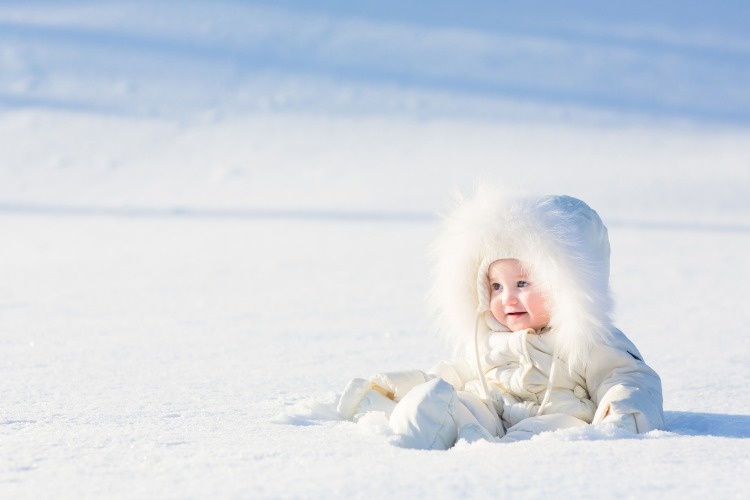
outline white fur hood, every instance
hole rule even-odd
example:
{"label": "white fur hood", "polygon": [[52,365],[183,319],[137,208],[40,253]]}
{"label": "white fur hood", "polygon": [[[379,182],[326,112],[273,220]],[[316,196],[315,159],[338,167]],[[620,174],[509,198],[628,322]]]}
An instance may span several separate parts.
{"label": "white fur hood", "polygon": [[473,346],[473,334],[478,317],[484,318],[479,323],[481,331],[501,331],[505,328],[496,322],[489,311],[489,290],[486,270],[495,259],[516,258],[524,265],[534,283],[543,291],[550,311],[550,327],[557,332],[559,356],[571,366],[580,366],[594,345],[603,342],[610,342],[613,328],[610,317],[612,305],[609,289],[609,261],[610,247],[606,228],[596,212],[582,201],[568,196],[510,196],[495,188],[479,189],[473,198],[460,201],[451,214],[445,218],[442,230],[433,248],[435,282],[431,294],[431,301],[439,327],[457,353],[467,354]]}

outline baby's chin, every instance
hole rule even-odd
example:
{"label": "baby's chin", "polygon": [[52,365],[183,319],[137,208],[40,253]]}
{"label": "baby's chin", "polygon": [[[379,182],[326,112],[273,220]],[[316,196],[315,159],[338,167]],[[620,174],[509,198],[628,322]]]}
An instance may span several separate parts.
{"label": "baby's chin", "polygon": [[524,317],[514,318],[509,318],[503,325],[511,331],[517,331],[531,329],[538,331],[546,326],[546,324],[537,324],[529,320],[528,316]]}

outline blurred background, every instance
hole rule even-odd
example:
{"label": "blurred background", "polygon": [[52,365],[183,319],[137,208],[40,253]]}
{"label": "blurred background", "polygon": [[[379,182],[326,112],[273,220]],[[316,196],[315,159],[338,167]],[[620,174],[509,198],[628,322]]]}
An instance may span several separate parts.
{"label": "blurred background", "polygon": [[579,114],[654,115],[658,117],[747,124],[750,119],[750,5],[742,1],[639,1],[615,4],[592,1],[555,2],[435,1],[194,1],[40,1],[0,2],[1,63],[0,102],[6,108],[43,106],[69,110],[151,116],[171,116],[204,113],[233,114],[274,110],[358,114],[402,113],[427,118],[464,116],[494,119],[539,116],[561,118]]}
{"label": "blurred background", "polygon": [[[750,188],[747,134],[750,114],[750,6],[745,1],[575,2],[415,1],[137,1],[0,1],[0,200],[5,210],[84,207],[175,209],[181,207],[269,211],[380,211],[388,207],[399,213],[431,213],[453,186],[465,188],[480,178],[516,179],[543,189],[579,190],[618,214],[643,206],[644,213],[662,212],[671,219],[679,218],[686,204],[710,194],[711,219],[747,210],[745,195]],[[669,182],[682,196],[664,193]]]}

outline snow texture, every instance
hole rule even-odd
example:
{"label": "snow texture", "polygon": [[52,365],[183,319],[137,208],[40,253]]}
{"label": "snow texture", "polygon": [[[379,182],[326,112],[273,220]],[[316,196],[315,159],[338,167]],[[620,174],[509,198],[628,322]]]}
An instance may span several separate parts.
{"label": "snow texture", "polygon": [[[554,1],[538,12],[478,2],[486,16],[441,0],[429,12],[418,2],[319,2],[138,2],[0,2],[0,483],[1,498],[743,498],[750,489],[750,338],[743,332],[750,321],[750,112],[748,12],[745,2],[630,4],[627,12],[576,1],[563,13]],[[501,180],[539,193],[563,193],[582,198],[598,211],[610,230],[617,322],[663,379],[667,430],[635,436],[613,428],[595,427],[547,433],[517,444],[461,443],[444,453],[402,449],[377,413],[355,423],[339,420],[334,407],[348,379],[391,370],[429,367],[448,353],[435,336],[423,301],[431,282],[426,253],[455,190],[466,192],[483,179]]]}

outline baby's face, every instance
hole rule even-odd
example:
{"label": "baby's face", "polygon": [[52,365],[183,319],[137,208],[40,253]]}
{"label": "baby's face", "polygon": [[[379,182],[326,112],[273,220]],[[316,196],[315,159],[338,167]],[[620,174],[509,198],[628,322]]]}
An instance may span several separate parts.
{"label": "baby's face", "polygon": [[538,330],[548,324],[550,318],[546,303],[541,293],[533,284],[518,260],[514,259],[502,259],[493,262],[489,267],[488,272],[490,291],[490,310],[495,319],[512,331],[516,331],[531,328]]}

